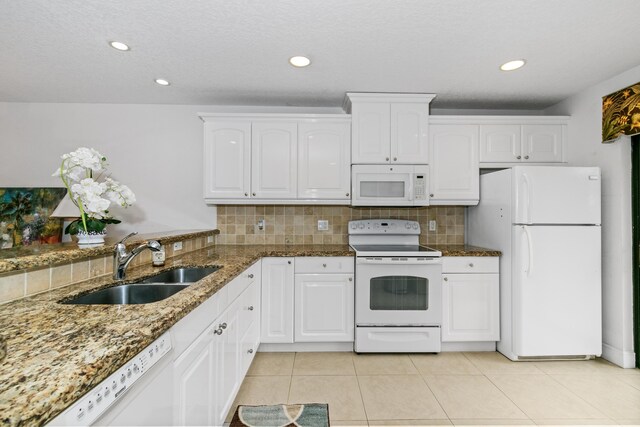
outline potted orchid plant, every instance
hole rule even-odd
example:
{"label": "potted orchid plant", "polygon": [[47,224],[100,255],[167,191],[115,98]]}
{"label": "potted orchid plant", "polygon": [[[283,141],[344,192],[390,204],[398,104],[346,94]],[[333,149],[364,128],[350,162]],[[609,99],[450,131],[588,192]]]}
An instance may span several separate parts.
{"label": "potted orchid plant", "polygon": [[78,244],[96,244],[103,243],[107,224],[117,224],[121,222],[113,217],[109,210],[112,203],[126,208],[135,202],[135,195],[128,187],[104,175],[106,171],[106,158],[93,148],[80,147],[75,151],[62,155],[62,162],[60,167],[53,175],[61,178],[67,190],[69,198],[77,206],[80,218],[72,222],[64,229],[65,233],[78,236]]}

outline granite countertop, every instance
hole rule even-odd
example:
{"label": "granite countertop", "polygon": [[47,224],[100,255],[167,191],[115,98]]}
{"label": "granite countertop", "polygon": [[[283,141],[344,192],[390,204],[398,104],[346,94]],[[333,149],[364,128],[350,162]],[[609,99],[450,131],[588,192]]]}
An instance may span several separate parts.
{"label": "granite countertop", "polygon": [[[263,257],[286,256],[353,256],[354,252],[346,245],[217,245],[169,259],[164,267],[145,266],[129,269],[127,281],[134,281],[177,266],[220,266],[220,270],[182,291],[162,301],[141,305],[62,305],[59,301],[113,285],[114,281],[107,275],[2,305],[0,312],[0,341],[6,342],[7,352],[5,359],[0,359],[0,421],[6,425],[42,425],[52,419],[133,357],[182,318],[256,261]],[[461,245],[435,245],[446,256],[499,256],[499,252]]]}
{"label": "granite countertop", "polygon": [[[79,248],[76,242],[47,245],[22,246],[14,248],[0,250],[0,273],[46,266],[56,264],[69,262],[90,257],[112,254],[114,245],[119,242],[121,238],[107,237],[104,245],[87,248]],[[152,239],[158,240],[161,244],[168,244],[182,240],[186,240],[220,233],[220,230],[190,230],[172,231],[150,234],[134,235],[126,241],[126,245],[129,249],[147,240]]]}
{"label": "granite countertop", "polygon": [[0,363],[0,422],[6,425],[42,425],[52,419],[142,350],[182,318],[261,257],[278,256],[354,256],[348,245],[248,245],[244,246],[214,246],[169,259],[164,267],[158,268],[147,266],[132,268],[128,273],[128,281],[150,276],[161,270],[179,266],[221,266],[220,270],[165,300],[142,305],[62,305],[58,301],[112,285],[113,281],[108,275],[54,290],[2,305],[0,312],[0,341],[6,341],[7,355]]}

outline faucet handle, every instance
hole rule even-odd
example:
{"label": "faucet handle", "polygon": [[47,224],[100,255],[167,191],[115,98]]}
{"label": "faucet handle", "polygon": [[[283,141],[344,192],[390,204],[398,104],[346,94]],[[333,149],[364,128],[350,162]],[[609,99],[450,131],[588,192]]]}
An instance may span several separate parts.
{"label": "faucet handle", "polygon": [[119,244],[123,244],[126,240],[133,236],[138,234],[138,232],[132,232],[120,240]]}

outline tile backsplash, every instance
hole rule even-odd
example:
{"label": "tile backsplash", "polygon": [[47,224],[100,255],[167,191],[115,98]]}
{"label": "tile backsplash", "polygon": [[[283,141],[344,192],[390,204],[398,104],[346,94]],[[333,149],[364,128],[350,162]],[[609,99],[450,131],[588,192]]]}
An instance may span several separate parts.
{"label": "tile backsplash", "polygon": [[[299,206],[269,205],[252,206],[236,205],[218,205],[217,210],[217,228],[221,231],[215,240],[218,244],[347,244],[347,228],[349,220],[376,218],[403,219],[419,221],[421,228],[420,242],[426,244],[464,244],[464,221],[465,207],[448,207],[398,208],[355,208],[344,206],[317,206],[313,205]],[[330,223],[327,231],[318,231],[318,220],[326,220]],[[429,220],[435,220],[437,225],[436,231],[428,231]],[[259,230],[257,226],[259,220],[265,220],[264,230]]]}

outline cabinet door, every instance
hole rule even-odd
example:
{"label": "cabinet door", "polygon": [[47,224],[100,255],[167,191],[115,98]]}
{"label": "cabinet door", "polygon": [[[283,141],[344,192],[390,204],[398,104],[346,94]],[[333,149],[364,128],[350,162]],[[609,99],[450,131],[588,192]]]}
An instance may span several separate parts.
{"label": "cabinet door", "polygon": [[431,125],[430,130],[431,156],[432,162],[430,169],[430,203],[434,205],[454,205],[477,204],[479,197],[478,129],[477,125]]}
{"label": "cabinet door", "polygon": [[353,275],[349,274],[295,274],[295,342],[349,342],[354,340],[354,298]]}
{"label": "cabinet door", "polygon": [[214,410],[214,372],[215,367],[211,344],[212,340],[213,329],[210,328],[204,332],[197,339],[174,363],[174,400],[176,408],[174,425],[210,425]]}
{"label": "cabinet door", "polygon": [[222,314],[216,324],[217,330],[222,332],[214,338],[212,348],[214,349],[216,362],[215,374],[210,380],[215,388],[215,398],[211,401],[215,402],[215,413],[212,425],[222,425],[240,387],[243,378],[240,374],[240,353],[238,320],[239,308],[237,302],[229,307],[226,312]]}
{"label": "cabinet door", "polygon": [[390,160],[390,107],[389,103],[359,103],[353,103],[352,112],[352,163],[357,164],[373,164],[388,163]]}
{"label": "cabinet door", "polygon": [[428,126],[429,108],[428,104],[410,103],[399,103],[397,104],[391,104],[390,131],[390,141],[391,163],[406,164],[425,164],[429,163],[429,149]]}
{"label": "cabinet door", "polygon": [[297,194],[297,124],[293,122],[253,122],[252,129],[252,164],[251,193],[252,197],[264,199],[295,199]]}
{"label": "cabinet door", "polygon": [[248,198],[250,190],[251,160],[251,123],[247,121],[218,121],[205,123],[204,154],[204,198]]}
{"label": "cabinet door", "polygon": [[522,125],[522,139],[523,143],[522,154],[524,161],[533,162],[561,162],[563,154],[563,125]]}
{"label": "cabinet door", "polygon": [[299,123],[298,128],[298,197],[305,199],[349,199],[350,185],[350,123],[323,121],[312,123]]}
{"label": "cabinet door", "polygon": [[293,258],[277,257],[279,258],[262,258],[262,284],[261,307],[261,343],[293,343],[294,307],[294,271]]}
{"label": "cabinet door", "polygon": [[494,162],[498,163],[505,162],[519,162],[521,158],[521,125],[480,125],[480,153],[479,158],[480,162],[490,163]]}
{"label": "cabinet door", "polygon": [[443,306],[442,341],[499,341],[499,274],[444,274],[443,279]]}

